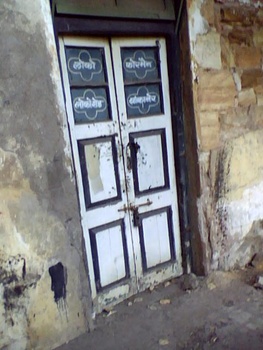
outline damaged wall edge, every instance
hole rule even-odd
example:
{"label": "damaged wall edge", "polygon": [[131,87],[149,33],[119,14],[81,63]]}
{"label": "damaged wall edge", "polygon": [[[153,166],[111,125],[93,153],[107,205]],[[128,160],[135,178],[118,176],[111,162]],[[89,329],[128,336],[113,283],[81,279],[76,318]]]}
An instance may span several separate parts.
{"label": "damaged wall edge", "polygon": [[198,218],[198,212],[197,203],[200,196],[200,177],[198,156],[194,108],[193,103],[192,83],[191,64],[191,56],[189,42],[188,22],[187,5],[185,0],[183,5],[179,30],[180,49],[180,61],[181,67],[183,108],[184,120],[184,128],[186,144],[186,155],[188,171],[187,170],[188,180],[188,197],[187,206],[189,214],[189,224],[188,231],[190,243],[191,259],[192,270],[195,274],[200,275],[207,274],[208,270],[204,250],[204,245],[201,239]]}

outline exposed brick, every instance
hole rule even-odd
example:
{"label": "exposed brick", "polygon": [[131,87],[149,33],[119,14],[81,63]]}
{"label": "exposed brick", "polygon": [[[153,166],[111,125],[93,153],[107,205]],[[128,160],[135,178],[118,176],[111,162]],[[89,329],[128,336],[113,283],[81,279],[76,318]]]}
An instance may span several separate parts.
{"label": "exposed brick", "polygon": [[263,24],[263,9],[259,9],[257,15],[256,20],[256,24],[260,26],[262,26]]}
{"label": "exposed brick", "polygon": [[205,126],[209,126],[211,127],[218,126],[219,124],[219,112],[217,111],[203,111],[205,112],[200,112],[199,115],[200,124],[201,128]]}
{"label": "exposed brick", "polygon": [[262,28],[258,30],[257,29],[254,33],[253,40],[255,46],[259,48],[262,48],[263,46],[263,30]]}
{"label": "exposed brick", "polygon": [[207,21],[211,27],[214,26],[214,2],[210,0],[205,0],[202,5],[201,9],[201,13],[202,15]]}
{"label": "exposed brick", "polygon": [[255,90],[257,101],[257,105],[259,106],[263,106],[263,85],[256,87]]}
{"label": "exposed brick", "polygon": [[220,133],[220,128],[219,117],[218,112],[212,111],[208,112],[202,112],[199,114],[201,130],[200,135],[200,142],[202,150],[206,151],[209,150],[216,148],[219,146]]}
{"label": "exposed brick", "polygon": [[253,88],[258,86],[263,85],[263,71],[260,69],[252,69],[248,70],[244,70],[241,76],[241,82],[242,88],[248,88],[253,87]]}
{"label": "exposed brick", "polygon": [[229,7],[225,7],[221,8],[220,15],[221,13],[221,21],[227,23],[233,24],[236,25],[241,25],[244,27],[253,25],[256,15],[257,11],[256,9],[239,6],[233,6]]}
{"label": "exposed brick", "polygon": [[238,103],[240,107],[244,107],[256,104],[256,96],[253,88],[251,88],[243,90],[238,93]]}
{"label": "exposed brick", "polygon": [[197,89],[197,98],[199,105],[201,111],[208,110],[220,110],[231,107],[234,107],[234,103],[236,94],[236,90],[234,81],[232,75],[228,70],[224,70],[216,71],[217,70],[206,71],[200,70],[198,75],[199,79],[199,83]]}
{"label": "exposed brick", "polygon": [[195,43],[194,55],[196,60],[200,67],[205,68],[220,69],[222,65],[221,62],[221,55],[220,36],[219,34],[213,31],[211,31],[205,35],[199,36],[197,38],[196,45]]}
{"label": "exposed brick", "polygon": [[223,130],[227,132],[230,128],[234,128],[236,129],[239,127],[245,128],[248,123],[249,118],[248,113],[248,108],[246,107],[236,107],[238,108],[233,108],[220,112],[219,116],[220,124]]}
{"label": "exposed brick", "polygon": [[220,143],[220,132],[219,128],[211,127],[203,127],[201,130],[201,134],[200,147],[202,151],[208,151],[219,147]]}
{"label": "exposed brick", "polygon": [[223,68],[227,68],[234,67],[235,65],[234,56],[230,45],[228,39],[222,36],[221,37],[220,41],[221,45],[221,54],[222,66]]}
{"label": "exposed brick", "polygon": [[236,44],[240,45],[244,44],[247,46],[252,46],[253,44],[253,32],[251,29],[245,28],[238,28],[234,27],[228,35],[229,41],[232,44]]}
{"label": "exposed brick", "polygon": [[252,116],[253,122],[255,128],[263,127],[263,106],[256,106],[253,112],[254,112]]}
{"label": "exposed brick", "polygon": [[234,54],[236,66],[242,68],[246,69],[253,68],[260,68],[261,66],[261,58],[262,58],[261,54],[261,50],[257,48],[249,47],[234,46]]}
{"label": "exposed brick", "polygon": [[254,108],[242,107],[238,107],[234,108],[231,108],[220,112],[220,141],[223,142],[230,140],[237,137],[247,131],[251,128],[251,116],[249,116],[248,111]]}

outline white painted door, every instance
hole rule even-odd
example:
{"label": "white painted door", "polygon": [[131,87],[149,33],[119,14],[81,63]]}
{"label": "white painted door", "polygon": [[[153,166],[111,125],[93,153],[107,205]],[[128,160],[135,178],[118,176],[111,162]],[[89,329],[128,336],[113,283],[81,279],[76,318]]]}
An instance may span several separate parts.
{"label": "white painted door", "polygon": [[60,50],[68,116],[79,194],[82,223],[85,240],[94,308],[98,312],[106,305],[116,303],[151,285],[182,274],[180,240],[173,147],[167,66],[166,47],[164,38],[142,39],[135,38],[123,39],[114,38],[109,41],[105,39],[73,38],[66,37],[60,40]]}

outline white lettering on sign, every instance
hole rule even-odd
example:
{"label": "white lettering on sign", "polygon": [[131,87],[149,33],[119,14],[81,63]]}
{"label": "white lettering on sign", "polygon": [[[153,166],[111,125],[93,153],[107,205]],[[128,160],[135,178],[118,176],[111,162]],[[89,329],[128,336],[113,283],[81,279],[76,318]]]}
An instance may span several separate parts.
{"label": "white lettering on sign", "polygon": [[87,50],[81,50],[78,55],[77,57],[71,57],[68,61],[68,68],[71,73],[75,75],[80,75],[83,80],[88,81],[92,80],[94,74],[100,74],[102,71],[102,63],[99,59],[95,58],[92,58],[90,54]]}
{"label": "white lettering on sign", "polygon": [[156,62],[154,58],[155,57],[146,57],[145,53],[141,50],[134,51],[132,57],[126,57],[123,62],[123,67],[126,72],[134,74],[138,79],[144,79],[147,75],[148,73],[153,71],[156,70]]}
{"label": "white lettering on sign", "polygon": [[74,111],[78,113],[84,113],[86,118],[89,120],[94,120],[97,118],[98,114],[105,111],[107,107],[107,103],[106,99],[102,96],[96,96],[94,92],[90,89],[89,89],[85,91],[83,96],[77,97],[74,99],[73,104]]}
{"label": "white lettering on sign", "polygon": [[82,111],[86,109],[99,109],[103,107],[103,103],[104,101],[97,99],[93,97],[90,99],[88,96],[85,100],[78,98],[74,103],[74,107],[76,110],[80,110]]}
{"label": "white lettering on sign", "polygon": [[156,95],[152,95],[148,93],[147,92],[146,96],[133,96],[128,98],[128,102],[130,106],[141,105],[144,109],[144,105],[147,103],[151,103],[151,102],[155,103],[157,99],[157,97]]}
{"label": "white lettering on sign", "polygon": [[141,114],[145,114],[149,113],[150,109],[153,107],[157,106],[159,103],[159,95],[155,92],[151,92],[145,87],[142,87],[138,88],[137,92],[133,94],[130,94],[127,98],[128,106],[133,109],[138,109]]}
{"label": "white lettering on sign", "polygon": [[137,61],[136,61],[131,58],[125,62],[125,64],[126,68],[130,69],[143,68],[152,68],[153,61],[148,61],[143,58],[144,57],[139,57]]}
{"label": "white lettering on sign", "polygon": [[86,69],[91,70],[95,70],[96,65],[95,61],[91,60],[88,62],[82,61],[80,58],[78,61],[74,61],[72,67],[73,65],[74,70],[78,71],[81,70]]}

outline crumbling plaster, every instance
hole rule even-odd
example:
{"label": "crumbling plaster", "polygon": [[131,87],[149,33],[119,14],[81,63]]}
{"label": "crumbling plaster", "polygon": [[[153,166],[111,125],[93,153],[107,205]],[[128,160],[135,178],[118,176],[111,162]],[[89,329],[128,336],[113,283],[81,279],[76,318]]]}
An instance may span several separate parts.
{"label": "crumbling plaster", "polygon": [[263,231],[262,227],[263,211],[263,197],[262,193],[263,181],[262,153],[263,139],[262,79],[263,49],[262,41],[263,5],[262,1],[220,0],[187,0],[192,68],[195,119],[197,132],[199,167],[201,182],[201,195],[198,199],[199,225],[206,254],[206,270],[221,268],[226,269],[246,265],[263,247]]}
{"label": "crumbling plaster", "polygon": [[[49,4],[48,0],[23,1],[11,0],[0,4],[1,49],[0,54],[0,112],[1,116],[0,131],[0,323],[0,349],[51,349],[85,332],[90,327],[90,304],[88,278],[84,263],[82,233],[71,157],[61,83]],[[50,267],[60,267],[53,276],[54,280],[52,284]],[[59,295],[61,287],[64,293]]]}

